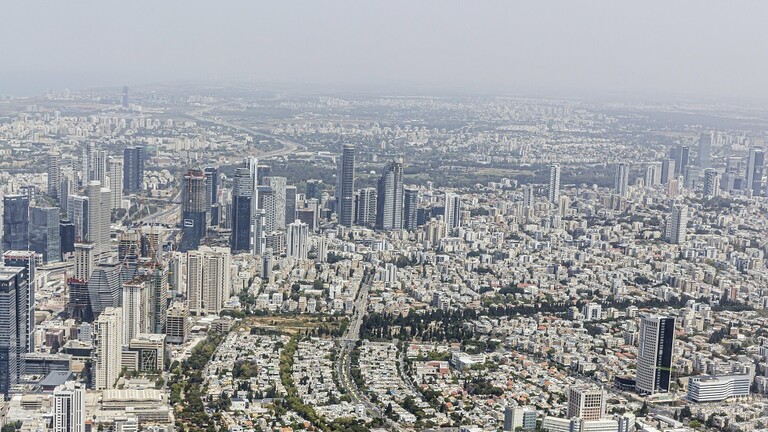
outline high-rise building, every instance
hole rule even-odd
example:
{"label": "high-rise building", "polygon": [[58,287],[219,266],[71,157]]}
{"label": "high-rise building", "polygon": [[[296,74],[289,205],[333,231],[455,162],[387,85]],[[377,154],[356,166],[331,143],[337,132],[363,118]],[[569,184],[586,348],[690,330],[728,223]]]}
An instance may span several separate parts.
{"label": "high-rise building", "polygon": [[319,200],[322,198],[323,184],[323,180],[313,179],[309,179],[306,183],[307,190],[306,191],[306,199],[308,200],[313,198]]}
{"label": "high-rise building", "polygon": [[685,205],[675,204],[672,209],[672,212],[666,223],[666,234],[665,236],[668,242],[675,244],[680,244],[685,242],[686,238],[686,230],[688,218],[688,207]]}
{"label": "high-rise building", "polygon": [[62,198],[60,193],[61,185],[61,170],[60,166],[61,160],[61,153],[54,151],[52,151],[47,154],[47,194],[51,197],[58,200]]}
{"label": "high-rise building", "polygon": [[210,226],[214,226],[218,225],[218,214],[214,215],[214,208],[218,201],[218,191],[219,185],[218,168],[214,167],[205,167],[203,171],[205,177],[206,199],[206,206],[208,214],[206,218]]}
{"label": "high-rise building", "polygon": [[174,302],[168,310],[167,315],[166,331],[165,331],[167,343],[180,344],[184,343],[188,338],[190,328],[189,323],[187,309],[183,302]]}
{"label": "high-rise building", "polygon": [[506,406],[504,413],[504,419],[503,432],[512,432],[521,430],[524,432],[534,432],[537,428],[537,412],[533,407]]}
{"label": "high-rise building", "polygon": [[764,161],[765,159],[763,150],[758,148],[751,148],[749,152],[747,165],[746,182],[747,188],[750,188],[753,196],[759,196],[762,192],[762,182],[764,167]]}
{"label": "high-rise building", "polygon": [[287,226],[286,247],[286,253],[288,257],[293,257],[306,260],[309,247],[309,232],[308,225],[299,221],[295,221]]}
{"label": "high-rise building", "polygon": [[24,195],[6,195],[3,199],[3,250],[28,250],[29,244],[29,197]]}
{"label": "high-rise building", "polygon": [[460,227],[461,223],[461,196],[447,191],[445,194],[445,205],[444,220],[449,234],[454,229]]}
{"label": "high-rise building", "polygon": [[30,221],[29,228],[29,249],[42,255],[44,263],[51,263],[60,261],[61,257],[60,221],[59,219],[60,209],[57,207],[40,207],[34,206],[29,208]]}
{"label": "high-rise building", "polygon": [[534,191],[534,187],[530,185],[527,185],[522,187],[523,199],[523,206],[527,208],[531,208],[535,201]]}
{"label": "high-rise building", "polygon": [[149,278],[148,283],[148,287],[150,295],[150,313],[149,332],[154,333],[164,333],[167,320],[167,310],[169,298],[169,284],[167,267],[164,263],[150,266],[148,269]]}
{"label": "high-rise building", "polygon": [[123,161],[117,158],[110,157],[108,161],[108,171],[109,187],[111,192],[110,205],[110,209],[118,209],[122,207],[123,191],[123,176],[124,174]]}
{"label": "high-rise building", "polygon": [[356,197],[355,208],[356,206],[355,222],[357,225],[369,227],[375,226],[377,217],[377,202],[376,189],[371,187],[369,188],[362,188],[358,190]]}
{"label": "high-rise building", "polygon": [[606,405],[607,399],[606,392],[602,389],[589,386],[571,386],[568,390],[567,418],[579,417],[583,420],[598,420],[606,416]]}
{"label": "high-rise building", "polygon": [[644,178],[644,183],[646,187],[652,187],[661,184],[662,174],[662,162],[651,162],[646,166],[646,170]]}
{"label": "high-rise building", "polygon": [[93,154],[93,162],[92,160],[90,179],[91,181],[98,180],[103,186],[107,187],[109,186],[108,179],[108,156],[105,150],[96,150]]}
{"label": "high-rise building", "polygon": [[337,180],[336,197],[337,203],[338,223],[343,226],[352,227],[354,220],[354,191],[355,169],[355,144],[344,144],[342,154],[337,175]]}
{"label": "high-rise building", "polygon": [[676,166],[675,159],[666,159],[662,161],[661,176],[661,184],[668,184],[671,179],[675,178]]}
{"label": "high-rise building", "polygon": [[404,191],[403,180],[403,167],[401,162],[397,161],[393,161],[386,166],[378,182],[376,220],[376,225],[378,229],[387,230],[397,230],[402,229],[403,223],[403,195]]}
{"label": "high-rise building", "polygon": [[147,277],[140,276],[129,281],[123,282],[122,303],[122,311],[123,337],[125,341],[129,341],[140,334],[149,332],[151,307],[150,298],[150,290],[147,284]]}
{"label": "high-rise building", "polygon": [[[271,192],[271,196],[267,200],[263,201],[264,206],[259,208],[265,209],[267,224],[270,228],[269,231],[284,230],[286,226],[287,204],[287,196],[286,192],[287,186],[287,181],[285,177],[265,177],[266,186],[270,188]],[[294,197],[293,210],[295,214],[295,195]]]}
{"label": "high-rise building", "polygon": [[419,193],[418,189],[413,189],[405,188],[404,193],[403,228],[409,230],[415,230],[418,225],[417,221],[418,217]]}
{"label": "high-rise building", "polygon": [[626,197],[628,193],[629,179],[629,168],[628,164],[622,162],[617,165],[614,186],[614,192],[618,195],[622,197]]}
{"label": "high-rise building", "polygon": [[93,320],[93,312],[90,297],[88,281],[93,271],[95,264],[94,247],[92,243],[80,243],[78,242],[74,244],[75,264],[75,276],[67,280],[68,296],[67,312],[70,317],[84,321],[89,322]]}
{"label": "high-rise building", "polygon": [[79,242],[86,241],[88,238],[89,224],[89,220],[88,220],[90,212],[89,207],[89,200],[88,196],[70,195],[66,198],[68,203],[67,208],[67,219],[75,225],[75,239]]}
{"label": "high-rise building", "polygon": [[[3,264],[7,267],[19,268],[23,269],[20,281],[26,281],[27,292],[18,292],[19,298],[17,319],[21,327],[26,329],[25,333],[27,336],[26,341],[23,341],[23,336],[19,339],[18,352],[23,356],[24,354],[34,352],[34,341],[35,321],[34,317],[36,288],[36,256],[34,252],[30,251],[6,251],[3,255]],[[20,362],[19,376],[24,374],[23,362]],[[17,333],[19,334],[23,333],[21,329]],[[26,304],[26,310],[23,309]]]}
{"label": "high-rise building", "polygon": [[204,246],[187,252],[186,279],[186,286],[188,309],[189,313],[196,315],[218,314],[222,309],[224,301],[229,298],[231,287],[231,271],[230,267],[231,255],[229,250],[224,248]]}
{"label": "high-rise building", "polygon": [[83,385],[72,381],[68,381],[62,385],[55,387],[53,394],[53,432],[85,432],[86,411],[85,410],[85,389]]}
{"label": "high-rise building", "polygon": [[636,388],[640,393],[649,394],[669,391],[671,379],[674,335],[675,318],[655,315],[642,316],[640,323],[640,337],[637,360],[636,383]]}
{"label": "high-rise building", "polygon": [[124,151],[123,165],[124,171],[123,183],[124,191],[127,194],[137,193],[143,191],[144,163],[144,147],[136,146],[138,147],[127,147]]}
{"label": "high-rise building", "polygon": [[206,220],[207,210],[206,191],[205,182],[206,178],[202,171],[198,170],[190,170],[183,176],[182,183],[182,238],[180,248],[181,251],[187,251],[197,248],[207,232],[207,224]]}
{"label": "high-rise building", "polygon": [[257,209],[252,221],[251,242],[251,250],[252,254],[257,255],[264,253],[266,246],[266,212],[262,209]]}
{"label": "high-rise building", "polygon": [[128,86],[123,86],[122,96],[121,100],[121,104],[123,108],[129,108],[129,90]]}
{"label": "high-rise building", "polygon": [[252,203],[254,191],[252,181],[250,177],[250,170],[246,167],[241,167],[235,169],[234,181],[232,195],[232,205],[230,214],[231,224],[230,249],[232,253],[251,251]]}
{"label": "high-rise building", "polygon": [[689,164],[689,153],[690,151],[688,146],[679,146],[677,150],[676,167],[676,171],[678,175],[685,174],[687,165]]}
{"label": "high-rise building", "polygon": [[91,274],[87,281],[90,305],[93,315],[97,316],[105,310],[111,307],[117,307],[121,304],[122,290],[122,264],[115,262],[103,262],[94,266]]}
{"label": "high-rise building", "polygon": [[23,366],[23,352],[20,352],[20,347],[27,345],[27,329],[24,317],[19,317],[19,313],[27,313],[27,305],[25,300],[27,293],[27,282],[24,278],[24,269],[17,267],[0,267],[0,393],[7,398],[12,389],[19,381],[20,373]]}
{"label": "high-rise building", "polygon": [[705,196],[710,197],[715,197],[719,195],[720,191],[720,174],[716,170],[711,168],[706,168],[704,175],[704,185],[703,192]]}
{"label": "high-rise building", "polygon": [[86,190],[88,199],[88,227],[86,240],[94,244],[97,257],[107,253],[111,250],[110,229],[111,207],[111,193],[109,189],[102,187],[101,181],[94,180],[89,182]]}
{"label": "high-rise building", "polygon": [[698,149],[697,164],[700,168],[705,169],[711,167],[711,158],[712,146],[714,139],[714,132],[701,133],[698,143]]}
{"label": "high-rise building", "polygon": [[298,200],[297,190],[296,186],[290,185],[285,187],[285,225],[292,223],[297,220],[297,198]]}
{"label": "high-rise building", "polygon": [[93,327],[94,337],[94,355],[95,359],[94,388],[98,390],[111,389],[115,387],[122,369],[122,347],[124,343],[123,335],[122,312],[121,308],[108,307],[102,312],[94,323]]}
{"label": "high-rise building", "polygon": [[560,188],[560,183],[561,169],[560,164],[555,163],[550,166],[549,183],[549,189],[548,196],[550,203],[555,204],[559,204]]}

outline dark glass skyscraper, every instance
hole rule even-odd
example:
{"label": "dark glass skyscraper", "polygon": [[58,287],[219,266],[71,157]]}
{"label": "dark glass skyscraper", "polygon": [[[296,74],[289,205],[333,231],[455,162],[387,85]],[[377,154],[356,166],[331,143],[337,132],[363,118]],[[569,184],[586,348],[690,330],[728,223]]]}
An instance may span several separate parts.
{"label": "dark glass skyscraper", "polygon": [[378,182],[376,220],[376,228],[386,230],[393,230],[402,229],[403,223],[403,172],[402,163],[394,161],[387,165]]}
{"label": "dark glass skyscraper", "polygon": [[29,244],[29,249],[37,253],[42,254],[44,263],[55,262],[60,262],[61,252],[60,224],[58,207],[40,207],[35,206],[30,207]]}
{"label": "dark glass skyscraper", "polygon": [[404,189],[404,200],[403,223],[403,228],[409,230],[413,230],[417,228],[418,224],[418,211],[419,193],[417,189]]}
{"label": "dark glass skyscraper", "polygon": [[136,146],[138,147],[129,147],[124,150],[123,169],[124,169],[123,184],[124,193],[135,193],[140,192],[142,188],[144,169],[144,147]]}
{"label": "dark glass skyscraper", "polygon": [[337,203],[338,223],[343,226],[352,227],[354,218],[354,188],[355,166],[355,144],[345,144],[343,148],[341,160],[339,164],[336,195]]}
{"label": "dark glass skyscraper", "polygon": [[29,247],[29,197],[24,195],[6,195],[3,199],[3,250],[27,250]]}
{"label": "dark glass skyscraper", "polygon": [[206,167],[204,170],[206,191],[207,209],[208,214],[207,219],[210,225],[214,226],[218,225],[218,213],[217,209],[219,181],[218,168],[214,167]]}
{"label": "dark glass skyscraper", "polygon": [[201,170],[190,170],[183,176],[182,187],[182,238],[180,248],[181,251],[186,251],[197,248],[200,244],[200,242],[205,236],[207,228],[206,223],[206,197],[205,176]]}
{"label": "dark glass skyscraper", "polygon": [[22,290],[17,292],[17,319],[18,323],[17,328],[17,333],[19,337],[17,341],[17,352],[19,353],[18,366],[18,377],[26,373],[24,358],[24,354],[34,352],[34,339],[35,321],[34,317],[36,284],[35,286],[36,260],[35,252],[29,251],[6,251],[3,255],[3,262],[6,267],[13,268],[20,268],[21,270],[19,282],[22,282],[18,287]]}
{"label": "dark glass skyscraper", "polygon": [[760,196],[762,191],[762,180],[764,168],[764,153],[762,149],[757,148],[753,148],[749,151],[746,177],[747,187],[751,189],[754,196]]}
{"label": "dark glass skyscraper", "polygon": [[251,213],[251,208],[253,197],[253,191],[252,182],[249,167],[236,168],[232,198],[232,208],[230,216],[232,227],[230,241],[230,246],[232,253],[250,251],[250,245]]}
{"label": "dark glass skyscraper", "polygon": [[1,267],[0,272],[0,392],[7,398],[11,390],[18,382],[20,372],[24,373],[23,355],[27,342],[27,323],[24,315],[28,314],[26,297],[28,288],[24,269],[17,267]]}

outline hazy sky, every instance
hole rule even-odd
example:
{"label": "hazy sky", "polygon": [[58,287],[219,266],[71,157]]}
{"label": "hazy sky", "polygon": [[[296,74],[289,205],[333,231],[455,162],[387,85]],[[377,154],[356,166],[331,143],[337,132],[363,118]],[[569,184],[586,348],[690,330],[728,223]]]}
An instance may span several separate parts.
{"label": "hazy sky", "polygon": [[36,1],[4,0],[0,6],[0,94],[24,94],[50,88],[75,88],[183,80],[270,82],[352,86],[395,86],[407,88],[441,88],[462,91],[536,92],[576,95],[605,94],[688,95],[768,98],[768,1],[663,0],[621,1],[532,0],[480,1],[419,0],[353,1],[168,1]]}

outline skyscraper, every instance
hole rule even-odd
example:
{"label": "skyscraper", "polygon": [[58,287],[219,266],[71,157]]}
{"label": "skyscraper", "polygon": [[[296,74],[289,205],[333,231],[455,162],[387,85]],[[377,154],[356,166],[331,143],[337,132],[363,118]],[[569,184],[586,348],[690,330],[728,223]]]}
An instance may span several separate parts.
{"label": "skyscraper", "polygon": [[198,315],[218,314],[222,309],[224,301],[229,298],[231,287],[231,272],[230,268],[231,256],[229,250],[224,248],[204,246],[187,252],[187,263],[186,268],[187,274],[186,285],[188,309],[191,314]]}
{"label": "skyscraper", "polygon": [[297,190],[296,186],[291,185],[285,187],[285,226],[296,221],[297,215]]}
{"label": "skyscraper", "polygon": [[338,223],[343,226],[351,227],[353,225],[354,209],[355,152],[355,144],[344,144],[342,152],[341,160],[339,165],[336,195],[337,203]]}
{"label": "skyscraper", "polygon": [[706,168],[704,175],[704,187],[703,194],[708,197],[715,197],[719,195],[720,189],[720,174],[716,170],[711,168]]}
{"label": "skyscraper", "polygon": [[[286,196],[287,182],[286,177],[266,177],[265,181],[272,193],[272,199],[266,202],[263,208],[266,212],[267,224],[272,226],[271,230],[285,230],[286,224],[287,194]],[[295,212],[295,196],[294,198],[294,214]]]}
{"label": "skyscraper", "polygon": [[299,221],[295,221],[287,226],[286,248],[287,256],[306,260],[309,247],[309,232],[308,225]]}
{"label": "skyscraper", "polygon": [[61,183],[61,170],[60,166],[61,158],[61,154],[55,151],[52,151],[47,154],[47,194],[54,199],[63,199],[60,193]]}
{"label": "skyscraper", "polygon": [[393,161],[387,165],[378,182],[376,220],[376,225],[378,229],[389,230],[395,230],[402,229],[403,209],[403,167],[401,162],[397,161]]}
{"label": "skyscraper", "polygon": [[372,188],[363,188],[359,189],[356,195],[356,201],[355,206],[356,208],[355,223],[361,226],[372,227],[376,225],[377,213],[377,202],[376,189],[371,187]]}
{"label": "skyscraper", "polygon": [[26,312],[27,308],[25,301],[27,286],[23,276],[24,269],[16,267],[0,267],[0,392],[7,398],[12,388],[18,383],[20,368],[23,363],[23,353],[19,351],[21,346],[26,346],[27,341],[26,328],[26,321],[18,314]]}
{"label": "skyscraper", "polygon": [[751,148],[748,157],[746,180],[747,188],[751,188],[753,196],[759,196],[762,192],[762,180],[764,168],[764,153],[762,149],[756,148]]}
{"label": "skyscraper", "polygon": [[642,316],[640,323],[640,339],[637,358],[636,387],[639,392],[646,394],[669,391],[671,379],[674,336],[675,318],[655,315]]}
{"label": "skyscraper", "polygon": [[629,177],[629,168],[628,164],[622,162],[617,165],[616,176],[615,174],[614,190],[616,194],[622,197],[626,197],[628,193]]}
{"label": "skyscraper", "polygon": [[180,248],[181,251],[186,251],[197,248],[200,244],[201,240],[205,237],[207,229],[206,218],[206,197],[205,176],[201,170],[190,170],[183,176],[182,183],[182,238]]}
{"label": "skyscraper", "polygon": [[147,285],[147,277],[140,276],[124,283],[123,282],[122,303],[122,313],[123,335],[124,341],[129,341],[138,335],[149,331],[151,307],[150,298],[150,291]]}
{"label": "skyscraper", "polygon": [[37,253],[42,254],[44,263],[58,262],[61,258],[60,224],[59,215],[60,211],[58,207],[42,207],[34,206],[29,209],[30,218],[29,231],[29,249]]}
{"label": "skyscraper", "polygon": [[310,179],[306,181],[307,190],[306,191],[306,199],[308,200],[314,198],[320,200],[322,197],[323,181],[316,179]]}
{"label": "skyscraper", "polygon": [[28,250],[29,244],[29,197],[24,195],[6,195],[3,199],[3,250]]}
{"label": "skyscraper", "polygon": [[676,168],[677,174],[685,174],[687,165],[689,164],[689,151],[690,151],[688,146],[679,146],[677,151]]}
{"label": "skyscraper", "polygon": [[214,167],[205,167],[203,171],[205,176],[206,198],[206,202],[208,214],[207,219],[210,226],[214,226],[218,225],[218,214],[214,209],[214,208],[218,202],[219,179],[218,168]]}
{"label": "skyscraper", "polygon": [[105,309],[94,323],[93,329],[94,333],[95,375],[94,386],[95,390],[114,389],[122,368],[122,347],[124,343],[123,337],[122,312],[121,308],[110,307]]}
{"label": "skyscraper", "polygon": [[523,199],[523,206],[527,208],[531,208],[535,201],[534,191],[534,187],[530,185],[527,185],[522,187]]}
{"label": "skyscraper", "polygon": [[418,189],[404,189],[404,199],[403,222],[403,228],[409,230],[413,230],[417,228],[419,197],[419,193]]}
{"label": "skyscraper", "polygon": [[167,318],[167,312],[169,297],[168,293],[169,287],[167,266],[164,264],[157,264],[150,267],[148,285],[150,296],[150,315],[149,332],[154,333],[165,333]]}
{"label": "skyscraper", "polygon": [[92,313],[95,317],[110,307],[117,307],[121,304],[122,290],[122,273],[121,275],[122,264],[117,262],[103,262],[94,266],[90,276],[87,280],[89,299]]}
{"label": "skyscraper", "polygon": [[676,164],[675,159],[666,159],[662,161],[661,176],[661,184],[668,184],[671,179],[675,178],[676,168]]}
{"label": "skyscraper", "polygon": [[555,163],[550,166],[549,185],[549,189],[548,196],[550,203],[557,205],[559,204],[560,188],[560,181],[561,169],[560,164]]}
{"label": "skyscraper", "polygon": [[[30,251],[6,251],[3,255],[3,262],[6,267],[20,268],[23,269],[20,280],[26,281],[26,292],[20,291],[19,296],[17,319],[21,327],[26,328],[25,332],[27,336],[26,341],[22,340],[23,336],[19,339],[18,352],[24,354],[34,352],[34,341],[35,321],[34,317],[35,305],[36,283],[36,257],[34,252]],[[20,366],[20,375],[24,374],[24,368]],[[20,335],[23,330],[19,330]],[[23,309],[26,304],[26,310]],[[23,365],[22,361],[19,365]]]}
{"label": "skyscraper", "polygon": [[235,170],[234,181],[232,195],[232,205],[230,217],[231,221],[231,227],[230,248],[232,253],[245,252],[251,250],[252,203],[254,191],[252,181],[250,177],[250,170],[246,167],[240,167]]}
{"label": "skyscraper", "polygon": [[79,242],[85,241],[88,239],[89,223],[89,198],[86,196],[70,195],[66,198],[68,203],[67,208],[67,219],[75,225],[75,239]]}
{"label": "skyscraper", "polygon": [[123,184],[124,192],[128,194],[141,192],[143,188],[144,166],[144,147],[137,146],[139,147],[127,147],[124,151],[123,165],[124,171]]}
{"label": "skyscraper", "polygon": [[698,149],[697,164],[700,168],[705,169],[711,167],[711,156],[712,146],[714,139],[714,132],[710,132],[706,133],[701,133],[698,143]]}
{"label": "skyscraper", "polygon": [[97,179],[89,182],[86,190],[88,198],[88,229],[86,239],[90,242],[94,244],[97,257],[109,252],[111,248],[110,238],[111,196],[111,191],[107,188],[103,188],[101,184]]}
{"label": "skyscraper", "polygon": [[117,158],[110,157],[108,161],[108,171],[109,187],[111,192],[110,209],[117,209],[122,208],[124,171],[123,161]]}
{"label": "skyscraper", "polygon": [[666,223],[666,234],[665,236],[668,242],[675,244],[680,244],[686,241],[686,229],[688,217],[688,209],[686,205],[675,204],[672,209],[672,212]]}
{"label": "skyscraper", "polygon": [[458,228],[461,224],[461,197],[455,193],[445,192],[445,207],[444,218],[449,235],[454,228]]}
{"label": "skyscraper", "polygon": [[85,432],[85,421],[86,417],[85,406],[85,390],[82,384],[73,381],[69,381],[64,384],[56,387],[53,393],[53,432]]}
{"label": "skyscraper", "polygon": [[662,174],[662,162],[651,162],[646,166],[646,170],[644,179],[644,183],[646,187],[652,187],[661,184]]}

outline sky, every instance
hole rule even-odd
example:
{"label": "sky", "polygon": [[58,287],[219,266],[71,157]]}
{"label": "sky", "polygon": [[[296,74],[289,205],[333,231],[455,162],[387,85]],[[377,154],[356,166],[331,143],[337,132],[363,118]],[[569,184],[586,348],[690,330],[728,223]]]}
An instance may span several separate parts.
{"label": "sky", "polygon": [[4,0],[0,7],[0,94],[15,95],[41,94],[45,89],[81,88],[185,81],[274,83],[320,87],[425,89],[506,94],[538,94],[553,96],[630,95],[721,98],[768,99],[768,2],[761,0],[727,1],[687,0],[600,1],[596,0],[508,0],[502,1],[404,0],[368,1],[310,0],[306,1],[164,0],[101,1]]}

